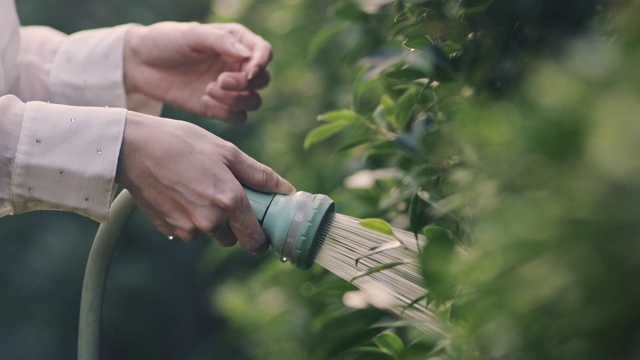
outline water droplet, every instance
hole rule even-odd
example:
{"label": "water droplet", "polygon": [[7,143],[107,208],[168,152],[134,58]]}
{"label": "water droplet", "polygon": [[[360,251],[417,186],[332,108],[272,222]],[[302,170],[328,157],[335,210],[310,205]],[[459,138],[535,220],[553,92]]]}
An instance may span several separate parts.
{"label": "water droplet", "polygon": [[30,193],[34,190],[30,187],[28,189],[29,194]]}
{"label": "water droplet", "polygon": [[283,263],[285,263],[289,260],[285,257],[284,257],[279,260]]}
{"label": "water droplet", "polygon": [[89,200],[88,196],[87,198],[86,196],[84,199],[85,202],[88,202]]}
{"label": "water droplet", "polygon": [[174,236],[168,236],[168,240],[173,240],[174,238]]}
{"label": "water droplet", "polygon": [[64,173],[63,169],[62,171],[61,169],[59,172],[60,175],[63,175]]}
{"label": "water droplet", "polygon": [[97,151],[98,154],[101,154],[102,152],[99,148]]}
{"label": "water droplet", "polygon": [[36,139],[36,144],[41,144],[41,140],[40,139]]}
{"label": "water droplet", "polygon": [[73,124],[76,120],[75,118],[71,118],[70,120]]}

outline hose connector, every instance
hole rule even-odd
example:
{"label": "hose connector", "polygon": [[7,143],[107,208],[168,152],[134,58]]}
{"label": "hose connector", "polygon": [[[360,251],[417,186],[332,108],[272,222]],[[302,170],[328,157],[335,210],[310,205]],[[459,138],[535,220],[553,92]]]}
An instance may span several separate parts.
{"label": "hose connector", "polygon": [[313,194],[301,191],[292,195],[272,194],[261,193],[245,188],[253,210],[275,253],[283,261],[290,261],[292,265],[304,270],[311,266],[326,236],[327,228],[333,216],[334,210],[334,203],[328,196],[320,194]]}

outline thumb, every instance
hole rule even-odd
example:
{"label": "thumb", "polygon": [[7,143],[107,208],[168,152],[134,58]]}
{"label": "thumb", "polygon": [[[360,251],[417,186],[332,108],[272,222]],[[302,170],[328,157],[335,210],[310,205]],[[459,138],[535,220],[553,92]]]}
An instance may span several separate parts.
{"label": "thumb", "polygon": [[242,152],[236,161],[228,165],[232,172],[241,183],[255,190],[268,193],[292,194],[296,191],[294,186],[266,165],[260,163]]}

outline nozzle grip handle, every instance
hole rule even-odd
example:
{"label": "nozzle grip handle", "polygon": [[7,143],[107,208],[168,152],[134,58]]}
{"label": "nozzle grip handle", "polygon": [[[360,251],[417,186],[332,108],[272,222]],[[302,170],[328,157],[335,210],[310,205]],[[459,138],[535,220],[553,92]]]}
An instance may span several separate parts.
{"label": "nozzle grip handle", "polygon": [[259,222],[262,225],[265,216],[270,205],[276,194],[270,193],[264,193],[260,192],[244,187],[244,189],[250,202],[251,207]]}

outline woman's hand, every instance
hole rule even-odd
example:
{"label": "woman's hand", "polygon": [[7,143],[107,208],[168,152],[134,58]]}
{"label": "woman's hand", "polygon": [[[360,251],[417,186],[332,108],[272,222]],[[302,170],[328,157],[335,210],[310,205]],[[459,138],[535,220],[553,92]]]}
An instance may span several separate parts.
{"label": "woman's hand", "polygon": [[291,193],[295,191],[294,187],[268,167],[256,161],[231,144],[190,123],[129,112],[116,177],[117,182],[128,189],[139,207],[156,227],[167,236],[176,236],[186,241],[192,241],[200,233],[206,233],[228,247],[238,241],[244,249],[256,253],[268,249],[266,237],[253,213],[241,183],[258,191],[278,193]]}
{"label": "woman's hand", "polygon": [[184,109],[188,111],[234,123],[241,123],[247,120],[247,111],[257,110],[261,104],[261,99],[257,91],[267,85],[270,79],[266,67],[272,58],[272,50],[269,43],[243,26],[235,23],[223,24],[209,24],[164,22],[148,26],[132,27],[127,33],[124,52],[124,80],[127,93],[141,93],[149,97]]}

